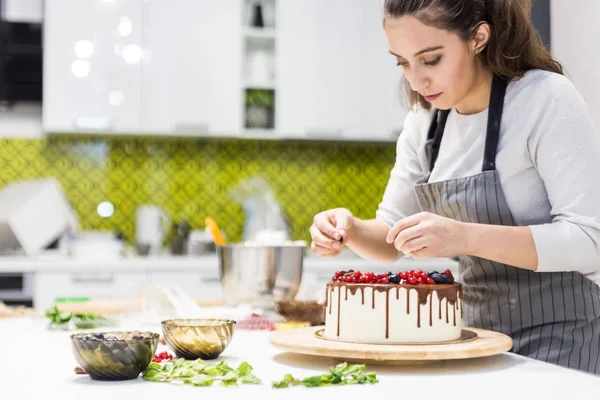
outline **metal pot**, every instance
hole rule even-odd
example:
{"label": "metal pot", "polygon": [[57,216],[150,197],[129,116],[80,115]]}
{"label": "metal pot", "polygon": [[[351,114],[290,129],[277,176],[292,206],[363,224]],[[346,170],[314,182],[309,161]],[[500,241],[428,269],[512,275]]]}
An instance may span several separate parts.
{"label": "metal pot", "polygon": [[225,304],[235,306],[244,304],[269,310],[273,310],[277,301],[294,300],[301,283],[306,242],[299,241],[278,245],[252,244],[251,242],[217,246],[220,278]]}

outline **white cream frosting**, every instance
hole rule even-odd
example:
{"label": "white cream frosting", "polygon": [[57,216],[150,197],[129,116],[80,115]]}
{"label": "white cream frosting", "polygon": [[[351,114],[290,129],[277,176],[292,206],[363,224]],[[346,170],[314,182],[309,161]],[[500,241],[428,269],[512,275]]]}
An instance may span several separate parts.
{"label": "white cream frosting", "polygon": [[[449,341],[460,338],[462,325],[462,300],[460,284],[448,285],[441,285],[437,288],[433,285],[422,286],[388,285],[377,285],[343,284],[335,283],[327,286],[327,304],[324,336],[335,340],[364,343],[427,343]],[[419,290],[422,297],[419,302]]]}

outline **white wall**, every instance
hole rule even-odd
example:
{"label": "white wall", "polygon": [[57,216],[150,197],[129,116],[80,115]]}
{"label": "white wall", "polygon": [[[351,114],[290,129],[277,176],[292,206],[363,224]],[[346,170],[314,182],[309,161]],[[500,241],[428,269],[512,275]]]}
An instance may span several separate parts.
{"label": "white wall", "polygon": [[556,60],[561,62],[566,70],[566,74],[575,85],[587,102],[597,129],[600,135],[600,0],[551,0],[551,40],[552,52]]}

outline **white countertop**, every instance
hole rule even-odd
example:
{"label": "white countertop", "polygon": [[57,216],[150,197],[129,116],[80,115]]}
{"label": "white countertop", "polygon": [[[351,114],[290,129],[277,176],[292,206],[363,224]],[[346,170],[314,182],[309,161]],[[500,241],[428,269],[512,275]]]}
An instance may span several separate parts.
{"label": "white countertop", "polygon": [[[262,380],[263,385],[226,388],[216,385],[212,387],[191,387],[172,384],[147,382],[140,377],[136,380],[116,382],[97,382],[84,375],[75,375],[73,370],[77,363],[71,351],[68,332],[47,332],[43,321],[22,318],[0,320],[0,333],[3,361],[0,365],[0,374],[3,393],[7,393],[11,399],[40,399],[55,396],[62,400],[77,399],[140,399],[193,398],[203,397],[219,399],[258,395],[260,399],[307,398],[331,400],[332,396],[356,398],[370,396],[377,398],[412,399],[507,399],[511,397],[519,399],[565,399],[577,396],[594,398],[600,390],[600,378],[508,353],[477,359],[455,360],[420,366],[367,366],[369,371],[376,372],[380,383],[373,385],[352,385],[337,387],[271,389],[271,381],[281,380],[287,372],[299,378],[326,373],[329,367],[337,364],[337,360],[282,352],[268,343],[269,332],[251,332],[238,329],[230,345],[217,361],[224,360],[233,367],[246,360],[254,369],[254,373]],[[137,327],[161,333],[159,325]]]}
{"label": "white countertop", "polygon": [[[0,256],[0,273],[7,272],[65,272],[101,269],[105,272],[114,271],[189,271],[207,270],[217,271],[218,261],[216,254],[197,256],[173,256],[169,255],[141,257],[142,256],[115,258],[73,258],[57,254],[49,253],[34,257],[22,256]],[[306,255],[304,261],[304,267],[306,271],[322,271],[328,274],[340,269],[345,270],[349,269],[378,272],[384,272],[389,270],[391,266],[369,262],[349,252],[334,258],[325,258],[315,255]],[[392,268],[413,269],[437,269],[441,270],[450,269],[455,272],[458,264],[450,259],[436,259],[418,260],[407,258],[398,261]]]}

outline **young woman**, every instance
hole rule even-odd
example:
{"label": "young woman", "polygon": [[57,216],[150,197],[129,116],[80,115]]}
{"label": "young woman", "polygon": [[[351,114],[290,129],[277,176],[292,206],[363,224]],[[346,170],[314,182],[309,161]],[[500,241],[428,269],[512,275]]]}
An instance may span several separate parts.
{"label": "young woman", "polygon": [[513,338],[515,353],[582,371],[600,374],[600,154],[598,139],[583,99],[541,42],[529,18],[530,4],[523,0],[386,0],[384,26],[390,52],[396,60],[406,80],[411,108],[397,144],[397,159],[374,220],[360,220],[344,207],[317,213],[311,231],[313,252],[328,257],[338,255],[344,244],[367,260],[393,263],[400,255],[417,258],[459,257],[459,280],[462,284],[466,325],[506,333]]}

